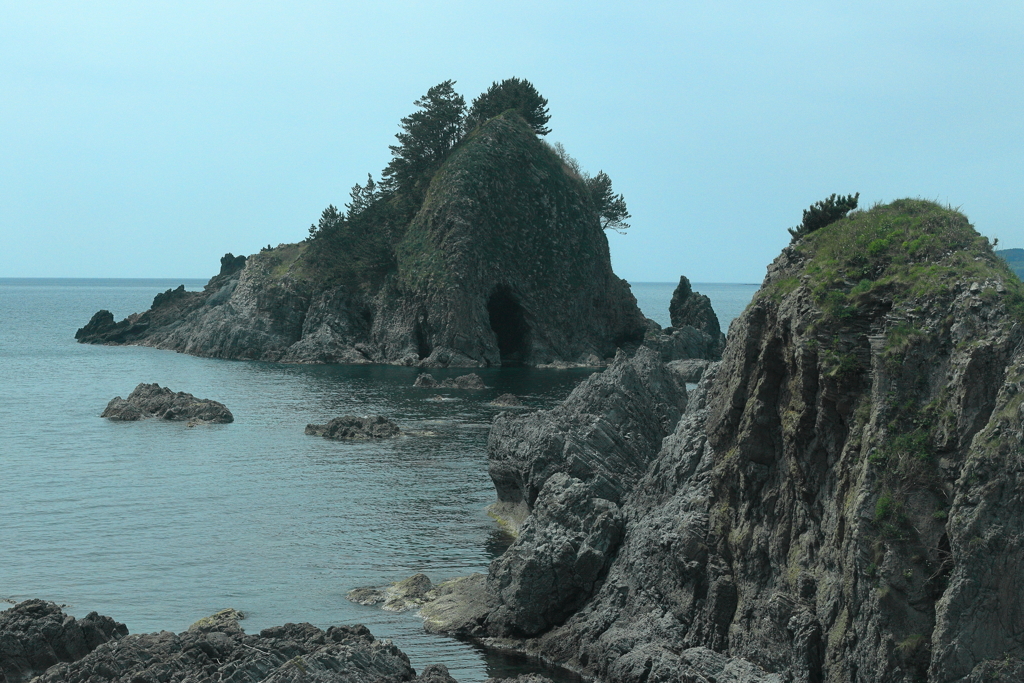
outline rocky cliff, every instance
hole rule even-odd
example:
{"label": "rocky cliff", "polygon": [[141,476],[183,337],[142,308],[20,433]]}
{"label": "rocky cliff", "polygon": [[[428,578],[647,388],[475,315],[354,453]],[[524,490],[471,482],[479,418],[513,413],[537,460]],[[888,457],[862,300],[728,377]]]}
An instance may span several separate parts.
{"label": "rocky cliff", "polygon": [[535,365],[556,362],[597,364],[614,355],[618,347],[640,344],[648,327],[627,284],[612,273],[607,241],[582,180],[512,111],[483,124],[459,144],[432,178],[424,200],[387,257],[388,270],[371,284],[327,279],[310,263],[309,243],[282,245],[241,260],[226,255],[221,272],[199,293],[171,290],[158,296],[150,310],[117,323],[108,311],[100,311],[75,337],[85,343],[150,345],[202,356],[294,362],[391,363],[430,366],[483,366],[516,363]]}
{"label": "rocky cliff", "polygon": [[[722,362],[707,369],[684,414],[641,478],[626,488],[618,506],[560,475],[548,479],[524,531],[510,549],[519,568],[548,564],[557,589],[539,595],[503,590],[504,557],[492,564],[480,623],[493,638],[609,681],[729,680],[734,681],[931,681],[937,683],[1018,679],[1024,656],[1024,512],[1022,450],[1024,403],[1024,288],[961,214],[926,201],[903,200],[852,215],[789,246],[771,266],[761,291],[734,325]],[[565,594],[559,578],[591,571],[594,591],[568,614],[549,611]],[[595,574],[591,538],[603,529],[611,556]],[[498,616],[497,604],[512,612],[552,614],[541,626]],[[590,414],[560,415],[561,423],[589,424]],[[551,420],[550,430],[572,433]]]}

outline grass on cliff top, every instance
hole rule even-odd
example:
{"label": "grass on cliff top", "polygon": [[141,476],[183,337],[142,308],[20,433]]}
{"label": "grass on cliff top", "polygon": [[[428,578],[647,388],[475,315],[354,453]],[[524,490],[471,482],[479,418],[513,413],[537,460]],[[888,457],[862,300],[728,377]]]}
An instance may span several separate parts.
{"label": "grass on cliff top", "polygon": [[[854,315],[858,297],[880,287],[889,290],[894,303],[921,298],[946,291],[957,282],[972,283],[999,280],[1007,290],[1004,299],[1009,311],[1024,320],[1024,287],[1003,260],[995,256],[987,238],[978,234],[965,216],[957,210],[927,200],[901,199],[888,204],[877,205],[866,211],[858,211],[805,237],[794,247],[809,258],[805,270],[808,287],[827,315],[840,319]],[[776,281],[765,294],[777,300],[800,285],[799,280],[794,277]]]}
{"label": "grass on cliff top", "polygon": [[308,246],[307,242],[281,244],[271,249],[265,249],[252,257],[266,261],[268,274],[271,280],[278,281],[288,277],[297,280],[307,279],[309,275],[307,265],[303,257]]}

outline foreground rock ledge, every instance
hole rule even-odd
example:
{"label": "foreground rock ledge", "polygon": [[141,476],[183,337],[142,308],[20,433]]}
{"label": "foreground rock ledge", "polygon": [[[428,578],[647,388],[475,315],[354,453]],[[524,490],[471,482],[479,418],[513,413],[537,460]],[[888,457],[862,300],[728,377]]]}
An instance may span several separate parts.
{"label": "foreground rock ledge", "polygon": [[118,396],[110,401],[101,416],[115,421],[135,421],[153,417],[173,421],[188,421],[192,423],[233,423],[233,414],[224,404],[208,399],[199,399],[189,393],[173,391],[156,383],[149,384],[140,383],[125,400]]}
{"label": "foreground rock ledge", "polygon": [[56,604],[30,599],[0,614],[0,683],[21,683],[36,675],[36,683],[64,683],[71,681],[110,683],[129,681],[141,683],[210,683],[228,681],[232,683],[368,683],[376,681],[434,683],[455,683],[442,664],[429,665],[418,677],[404,654],[388,640],[376,640],[365,626],[331,627],[325,631],[307,623],[287,624],[262,630],[259,635],[245,635],[238,622],[242,615],[234,610],[225,610],[203,619],[179,635],[167,631],[129,636],[124,625],[93,613],[81,621],[64,614]]}

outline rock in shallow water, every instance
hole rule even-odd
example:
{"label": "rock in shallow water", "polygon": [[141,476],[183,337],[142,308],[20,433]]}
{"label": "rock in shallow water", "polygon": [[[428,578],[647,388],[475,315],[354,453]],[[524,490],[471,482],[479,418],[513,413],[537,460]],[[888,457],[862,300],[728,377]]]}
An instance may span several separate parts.
{"label": "rock in shallow water", "polygon": [[361,417],[348,415],[335,418],[323,425],[308,424],[304,434],[318,436],[335,440],[360,439],[375,439],[392,437],[400,434],[400,428],[393,422],[382,416],[365,416]]}
{"label": "rock in shallow water", "polygon": [[156,383],[151,384],[140,383],[125,400],[118,396],[110,401],[101,416],[115,421],[135,421],[152,417],[175,421],[188,421],[194,423],[233,423],[233,415],[224,404],[208,399],[199,399],[189,393],[173,391]]}

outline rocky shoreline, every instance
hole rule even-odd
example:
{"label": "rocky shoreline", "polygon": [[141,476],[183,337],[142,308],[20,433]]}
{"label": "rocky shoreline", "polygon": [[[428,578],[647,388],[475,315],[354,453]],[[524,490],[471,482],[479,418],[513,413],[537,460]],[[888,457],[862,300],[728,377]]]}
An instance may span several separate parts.
{"label": "rocky shoreline", "polygon": [[[515,538],[485,573],[433,583],[422,574],[384,589],[357,589],[349,598],[395,610],[418,609],[425,629],[527,654],[593,679],[617,683],[691,682],[770,683],[800,682],[965,683],[1021,679],[1024,670],[1024,466],[1024,287],[960,213],[922,200],[902,200],[860,212],[797,239],[773,262],[756,298],[733,324],[720,362],[675,363],[662,345],[676,332],[650,330],[649,342],[618,351],[604,372],[592,374],[553,410],[498,413],[488,439],[489,472],[497,495],[491,513]],[[370,666],[370,677],[416,680],[402,657],[357,628],[324,631],[290,624],[255,636],[229,636],[246,648],[298,653],[268,669],[239,653],[239,677],[271,674],[275,680],[363,680],[334,661],[342,650]],[[159,634],[134,641],[152,662],[179,662],[184,647],[201,648],[198,635]],[[106,676],[125,637],[95,647],[75,670]],[[683,280],[673,314],[702,315],[706,304]],[[288,662],[322,654],[315,678]],[[697,329],[711,341],[722,339],[710,323]],[[215,627],[218,641],[230,626]]]}
{"label": "rocky shoreline", "polygon": [[[497,499],[495,511],[518,536],[486,573],[443,582],[416,598],[425,628],[536,656],[604,682],[729,681],[736,683],[847,681],[958,683],[1020,679],[1024,669],[1024,592],[1019,591],[1024,563],[1024,474],[1020,459],[1024,427],[1024,288],[960,214],[925,201],[903,200],[850,217],[787,248],[771,266],[760,293],[734,325],[722,361],[704,366],[697,389],[687,396],[654,351],[619,357],[604,373],[591,376],[554,410],[496,417],[488,445]],[[876,241],[898,220],[906,240],[932,240],[930,250],[911,254]],[[870,243],[875,259],[863,258]]]}

